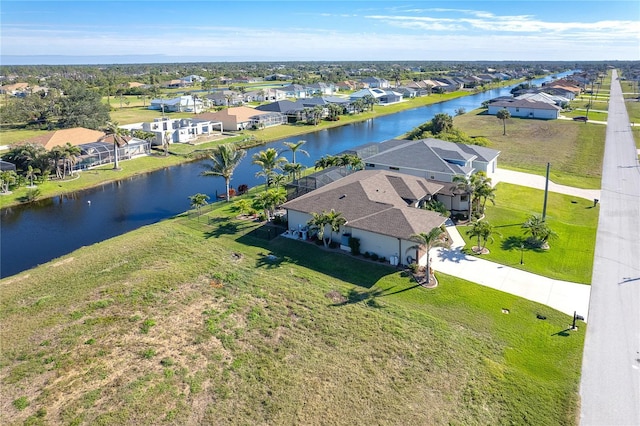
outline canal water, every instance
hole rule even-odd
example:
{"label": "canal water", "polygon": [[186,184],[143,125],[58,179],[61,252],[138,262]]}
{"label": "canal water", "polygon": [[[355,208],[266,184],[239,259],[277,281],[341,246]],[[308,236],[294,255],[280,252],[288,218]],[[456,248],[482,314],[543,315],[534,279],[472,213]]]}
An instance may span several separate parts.
{"label": "canal water", "polygon": [[[213,202],[217,194],[225,193],[224,179],[214,177],[202,177],[203,163],[199,161],[172,167],[94,188],[25,205],[3,209],[0,213],[0,278],[7,277],[71,252],[80,247],[93,244],[184,212],[190,208],[189,196],[198,193],[208,194]],[[237,187],[243,183],[251,187],[261,184],[265,181],[254,176],[261,168],[250,163],[253,154],[268,147],[284,150],[283,141],[307,141],[302,148],[309,152],[309,157],[297,153],[296,161],[311,168],[317,159],[327,154],[336,154],[349,148],[370,142],[379,142],[397,137],[441,113],[453,115],[460,108],[470,111],[479,107],[485,101],[496,97],[509,95],[510,88],[502,88],[405,111],[361,122],[293,137],[248,150],[247,156],[233,173],[232,186]],[[551,78],[532,81],[537,85]],[[282,154],[291,161],[290,151]],[[385,106],[376,106],[379,110]]]}

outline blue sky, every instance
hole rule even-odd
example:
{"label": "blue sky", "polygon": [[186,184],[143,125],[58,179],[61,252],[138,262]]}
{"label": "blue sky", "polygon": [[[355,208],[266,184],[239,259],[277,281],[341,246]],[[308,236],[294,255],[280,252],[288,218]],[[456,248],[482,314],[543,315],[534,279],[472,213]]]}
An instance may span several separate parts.
{"label": "blue sky", "polygon": [[[636,0],[622,1],[557,0],[553,1],[412,1],[249,1],[136,1],[120,2],[98,1],[3,1],[0,14],[2,63],[29,63],[36,56],[47,63],[77,63],[190,61],[395,60],[571,60],[640,60],[640,2]],[[51,55],[66,56],[52,60]]]}

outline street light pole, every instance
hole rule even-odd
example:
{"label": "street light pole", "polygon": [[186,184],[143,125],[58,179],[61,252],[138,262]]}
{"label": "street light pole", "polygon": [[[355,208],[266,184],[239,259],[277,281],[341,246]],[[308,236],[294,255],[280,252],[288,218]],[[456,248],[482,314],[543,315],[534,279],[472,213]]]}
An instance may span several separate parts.
{"label": "street light pole", "polygon": [[522,265],[524,264],[523,259],[524,248],[524,244],[521,244],[520,248],[521,250],[521,255],[520,264]]}

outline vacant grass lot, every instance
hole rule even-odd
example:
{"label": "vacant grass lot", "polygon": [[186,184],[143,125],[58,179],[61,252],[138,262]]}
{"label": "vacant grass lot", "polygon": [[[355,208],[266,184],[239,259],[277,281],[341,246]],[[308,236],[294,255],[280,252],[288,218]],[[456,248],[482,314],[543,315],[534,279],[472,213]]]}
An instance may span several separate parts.
{"label": "vacant grass lot", "polygon": [[511,118],[506,121],[506,137],[503,133],[502,121],[491,115],[486,114],[486,110],[477,110],[454,118],[454,125],[472,136],[485,136],[492,142],[490,147],[501,151],[498,166],[545,176],[547,162],[551,163],[551,180],[557,183],[582,188],[600,188],[600,184],[606,127],[602,125],[561,120],[539,120]]}
{"label": "vacant grass lot", "polygon": [[[81,250],[0,282],[0,338],[3,343],[0,358],[0,424],[24,424],[287,424],[577,424],[579,382],[584,330],[568,332],[570,318],[543,306],[447,276],[437,276],[441,285],[432,291],[417,287],[400,271],[284,238],[267,242],[247,234],[258,224],[230,218],[223,204],[217,204],[212,225],[185,216],[153,225]],[[537,312],[548,317],[544,321],[536,319]]]}
{"label": "vacant grass lot", "polygon": [[[494,241],[487,244],[490,254],[481,256],[482,258],[551,278],[587,284],[591,284],[596,234],[600,207],[593,207],[593,201],[550,192],[548,196],[546,222],[558,234],[558,238],[550,240],[550,250],[524,249],[524,265],[520,265],[520,248],[527,238],[521,226],[531,214],[542,215],[544,191],[503,183],[496,185],[496,206],[488,204],[486,210],[486,220],[494,226]],[[466,234],[468,226],[459,226],[458,230],[467,243],[468,253],[471,253],[470,247],[477,245],[477,239],[470,239]]]}

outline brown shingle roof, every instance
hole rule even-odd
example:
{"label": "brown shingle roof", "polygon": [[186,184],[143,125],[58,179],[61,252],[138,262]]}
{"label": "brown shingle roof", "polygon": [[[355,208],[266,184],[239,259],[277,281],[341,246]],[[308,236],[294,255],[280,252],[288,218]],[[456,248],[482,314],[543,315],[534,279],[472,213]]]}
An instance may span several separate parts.
{"label": "brown shingle roof", "polygon": [[23,143],[36,143],[41,145],[48,150],[49,150],[56,146],[64,146],[68,142],[75,146],[87,143],[96,142],[105,135],[103,132],[79,127],[74,128],[64,129],[50,132],[24,141]]}
{"label": "brown shingle roof", "polygon": [[368,170],[355,173],[288,202],[283,205],[286,209],[308,213],[334,210],[341,213],[351,227],[407,240],[413,234],[425,232],[444,223],[445,218],[437,213],[408,206],[407,201],[415,202],[439,191],[442,185],[417,177],[384,170]]}

